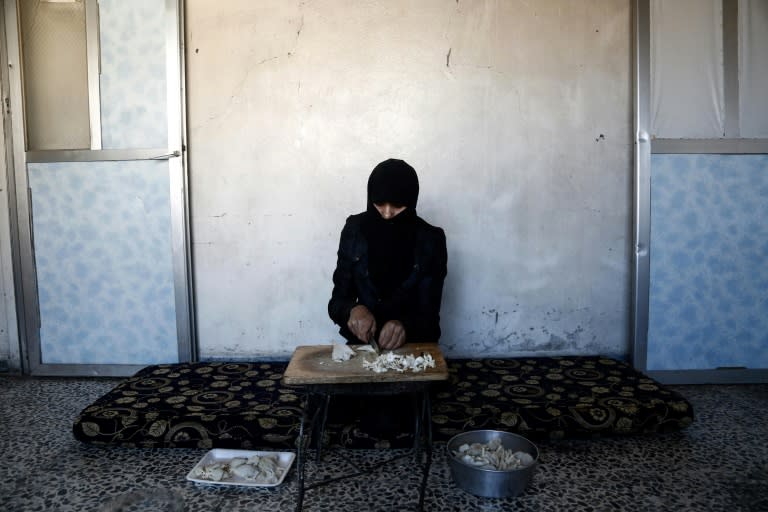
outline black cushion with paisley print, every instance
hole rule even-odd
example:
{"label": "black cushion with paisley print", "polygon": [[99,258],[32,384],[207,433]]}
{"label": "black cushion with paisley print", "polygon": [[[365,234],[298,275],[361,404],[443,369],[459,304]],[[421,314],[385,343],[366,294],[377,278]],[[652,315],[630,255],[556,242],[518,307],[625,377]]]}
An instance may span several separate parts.
{"label": "black cushion with paisley print", "polygon": [[139,447],[232,448],[250,449],[265,446],[291,448],[296,437],[301,410],[301,400],[296,391],[282,386],[281,379],[287,363],[261,362],[225,363],[208,362],[155,365],[144,368],[84,409],[77,418],[73,427],[75,438],[93,444],[112,444]]}
{"label": "black cushion with paisley print", "polygon": [[[448,360],[449,380],[436,386],[432,395],[433,439],[445,442],[458,432],[476,429],[497,429],[520,433],[528,437],[552,439],[606,435],[629,435],[680,430],[693,421],[693,411],[688,400],[619,360],[603,357],[566,357]],[[166,447],[199,448],[294,449],[299,429],[303,399],[300,388],[285,387],[281,381],[287,362],[205,362],[155,365],[144,368],[84,409],[73,423],[74,436],[85,443],[155,448]],[[333,398],[323,439],[325,445],[358,448],[412,447],[413,407],[394,404],[360,408],[341,397]],[[387,410],[388,421],[370,417]]]}
{"label": "black cushion with paisley print", "polygon": [[691,404],[681,396],[623,362],[611,358],[595,356],[533,358],[452,360],[448,363],[450,378],[436,393],[433,403],[433,429],[435,439],[446,440],[460,432],[476,429],[495,429],[515,432],[527,437],[556,439],[605,435],[629,435],[680,430],[694,421]]}

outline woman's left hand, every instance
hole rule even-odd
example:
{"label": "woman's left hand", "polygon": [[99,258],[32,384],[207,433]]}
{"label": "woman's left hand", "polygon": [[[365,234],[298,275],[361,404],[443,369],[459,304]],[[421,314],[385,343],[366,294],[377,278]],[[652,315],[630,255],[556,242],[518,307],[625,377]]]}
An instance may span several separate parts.
{"label": "woman's left hand", "polygon": [[393,350],[403,345],[406,341],[406,333],[403,324],[398,320],[390,320],[384,324],[379,334],[378,344],[382,349]]}

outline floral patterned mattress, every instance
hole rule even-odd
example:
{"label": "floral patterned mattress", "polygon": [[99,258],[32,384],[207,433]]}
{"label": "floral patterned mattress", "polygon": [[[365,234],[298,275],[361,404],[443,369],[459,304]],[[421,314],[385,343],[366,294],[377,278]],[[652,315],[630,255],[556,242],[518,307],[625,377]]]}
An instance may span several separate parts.
{"label": "floral patterned mattress", "polygon": [[[608,357],[566,357],[448,360],[450,380],[436,385],[431,398],[433,439],[442,442],[460,432],[476,429],[496,429],[519,433],[532,439],[644,434],[680,430],[694,421],[692,407],[685,398],[620,361]],[[293,449],[298,432],[303,400],[302,389],[283,385],[280,378],[288,362],[202,362],[153,365],[141,370],[86,407],[73,422],[74,437],[85,443],[139,447],[254,448]],[[411,446],[412,442],[412,408],[369,408],[379,415],[384,411],[406,417],[394,422],[366,421],[366,411],[334,410],[333,399],[323,440],[326,445],[358,448]],[[368,404],[380,397],[369,397]]]}

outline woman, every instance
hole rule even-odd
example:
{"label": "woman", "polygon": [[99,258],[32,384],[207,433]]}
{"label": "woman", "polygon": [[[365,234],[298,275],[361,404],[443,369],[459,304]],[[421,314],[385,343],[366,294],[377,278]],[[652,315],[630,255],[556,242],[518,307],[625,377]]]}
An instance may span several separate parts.
{"label": "woman", "polygon": [[328,308],[331,319],[340,326],[340,334],[351,343],[367,343],[372,338],[378,342],[380,348],[392,350],[408,342],[438,342],[441,332],[439,324],[441,299],[447,264],[446,239],[442,229],[430,225],[418,216],[416,210],[419,188],[418,178],[414,169],[402,160],[390,159],[376,165],[368,180],[367,211],[348,217],[341,233],[336,270],[333,275],[334,286]]}

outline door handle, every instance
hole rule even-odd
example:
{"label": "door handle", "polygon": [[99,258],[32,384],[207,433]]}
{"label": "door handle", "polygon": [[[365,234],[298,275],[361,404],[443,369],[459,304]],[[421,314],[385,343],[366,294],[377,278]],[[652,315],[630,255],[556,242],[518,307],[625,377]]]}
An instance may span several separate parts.
{"label": "door handle", "polygon": [[172,158],[179,157],[181,156],[181,152],[177,150],[170,153],[165,154],[156,156],[155,157],[151,157],[150,160],[168,160]]}

